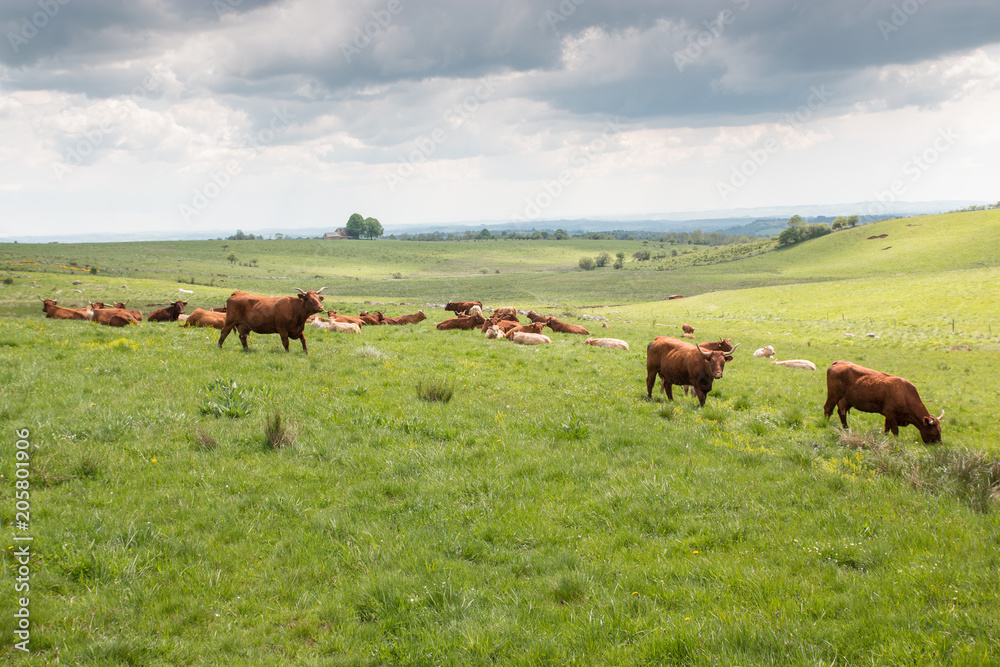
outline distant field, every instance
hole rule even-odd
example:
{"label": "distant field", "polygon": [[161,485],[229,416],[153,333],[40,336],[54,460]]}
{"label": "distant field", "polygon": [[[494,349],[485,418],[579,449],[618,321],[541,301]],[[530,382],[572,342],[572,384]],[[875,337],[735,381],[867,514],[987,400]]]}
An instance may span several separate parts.
{"label": "distant field", "polygon": [[[1000,215],[993,211],[881,222],[748,259],[668,270],[667,263],[723,257],[725,249],[692,252],[590,272],[577,268],[580,255],[660,247],[638,242],[228,242],[243,262],[256,257],[259,267],[230,266],[219,243],[0,246],[10,284],[0,283],[0,451],[0,522],[14,535],[14,430],[31,431],[31,655],[23,656],[6,641],[0,655],[23,664],[278,664],[722,664],[726,665],[993,664],[1000,662],[1000,529],[998,503],[1000,372],[1000,268],[995,261]],[[287,355],[276,336],[251,335],[247,354],[234,335],[218,350],[218,332],[158,323],[120,329],[43,319],[39,297],[67,304],[126,298],[144,311],[193,289],[189,307],[220,305],[235,287],[279,294],[324,284],[329,308],[407,313],[422,307],[430,319],[411,327],[365,327],[359,336],[307,331],[309,355],[294,340]],[[822,418],[826,365],[841,358],[911,378],[931,412],[945,411],[942,445],[924,446],[912,426],[884,438],[881,416],[851,412],[851,433]],[[656,335],[677,335],[682,322],[693,324],[701,341],[727,336],[742,344],[703,408],[680,392],[645,398],[645,346]],[[435,330],[445,311],[431,306],[457,297],[541,310],[629,343],[629,352],[591,348],[580,335],[552,334],[553,344],[529,349],[469,332]],[[769,343],[782,359],[812,359],[819,371],[787,370],[750,355]],[[14,594],[0,597],[0,633],[13,637]],[[449,402],[425,401],[427,384],[454,392]],[[18,565],[7,544],[4,573],[10,593]]]}

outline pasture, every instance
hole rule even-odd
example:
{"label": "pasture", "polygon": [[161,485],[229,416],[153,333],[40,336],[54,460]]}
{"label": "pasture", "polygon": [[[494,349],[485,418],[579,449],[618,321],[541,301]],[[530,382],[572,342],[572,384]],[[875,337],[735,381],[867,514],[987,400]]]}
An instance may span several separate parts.
{"label": "pasture", "polygon": [[[31,442],[31,654],[13,649],[16,562],[7,543],[0,611],[4,657],[28,664],[566,664],[995,664],[1000,658],[1000,516],[989,466],[1000,450],[995,407],[1000,397],[1000,298],[995,290],[1000,213],[992,211],[880,222],[756,257],[704,267],[669,258],[586,272],[576,269],[579,256],[652,243],[608,241],[458,243],[275,241],[254,242],[259,267],[231,266],[215,243],[0,246],[14,280],[0,287],[0,407],[3,527],[14,534],[14,431],[28,428]],[[235,287],[282,295],[324,285],[327,306],[352,315],[362,308],[396,316],[423,308],[429,319],[411,327],[364,327],[360,336],[306,330],[310,353],[284,353],[277,336],[251,335],[247,354],[233,335],[218,349],[218,331],[152,323],[121,329],[43,319],[39,296],[65,304],[130,297],[145,313],[191,289],[189,308],[219,306]],[[851,412],[849,434],[823,418],[826,366],[840,358],[910,378],[933,414],[945,408],[942,445],[923,446],[914,427],[883,437],[881,416]],[[693,324],[699,341],[729,337],[742,344],[701,410],[693,397],[645,397],[645,347],[657,335],[679,335],[681,322]],[[457,297],[546,312],[631,344],[629,352],[589,347],[584,336],[551,333],[553,344],[526,348],[473,331],[436,331],[443,303]],[[816,372],[780,368],[750,354],[769,343],[781,359],[811,359]],[[428,386],[452,395],[449,401],[429,401]]]}

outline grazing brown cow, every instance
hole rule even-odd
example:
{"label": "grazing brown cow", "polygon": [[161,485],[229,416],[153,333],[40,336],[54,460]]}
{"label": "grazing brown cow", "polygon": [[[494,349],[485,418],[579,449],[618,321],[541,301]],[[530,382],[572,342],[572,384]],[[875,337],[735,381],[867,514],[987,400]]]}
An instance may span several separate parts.
{"label": "grazing brown cow", "polygon": [[179,300],[166,307],[154,311],[148,316],[148,321],[152,322],[157,321],[177,321],[179,317],[183,312],[188,302]]}
{"label": "grazing brown cow", "polygon": [[88,309],[76,309],[61,307],[57,305],[57,301],[48,299],[43,299],[43,312],[45,312],[47,318],[59,319],[88,320],[92,318],[92,310]]}
{"label": "grazing brown cow", "polygon": [[219,345],[221,349],[226,338],[233,328],[237,329],[243,348],[248,350],[247,337],[250,332],[262,334],[279,334],[285,351],[289,351],[289,339],[300,339],[304,353],[308,353],[306,341],[304,334],[305,322],[310,315],[323,311],[321,293],[323,289],[306,291],[299,288],[297,296],[267,297],[236,291],[227,300],[226,320],[220,336]]}
{"label": "grazing brown cow", "polygon": [[393,323],[398,325],[415,324],[427,318],[421,309],[417,313],[400,316],[395,318]]}
{"label": "grazing brown cow", "polygon": [[553,317],[549,317],[546,321],[547,325],[555,332],[564,333],[584,335],[590,335],[590,332],[585,328],[581,326],[563,322]]}
{"label": "grazing brown cow", "polygon": [[659,336],[647,346],[647,396],[652,398],[652,390],[658,374],[662,380],[662,386],[669,400],[673,400],[672,385],[691,385],[703,408],[707,394],[712,389],[713,381],[722,378],[726,361],[726,353],[721,351],[709,351],[676,338]]}
{"label": "grazing brown cow", "polygon": [[683,324],[682,325],[682,329],[683,333],[688,334],[693,334],[695,330],[692,326],[686,323],[685,323]]}
{"label": "grazing brown cow", "polygon": [[836,361],[827,369],[827,398],[824,408],[824,414],[828,419],[836,406],[843,428],[847,428],[847,415],[851,407],[863,412],[882,414],[885,418],[884,431],[897,435],[900,426],[912,425],[917,427],[925,444],[941,442],[941,421],[944,411],[936,418],[930,414],[921,400],[914,385],[904,378],[873,370],[845,361]]}
{"label": "grazing brown cow", "polygon": [[[498,324],[504,332],[503,335],[506,338],[511,339],[515,333],[524,333],[541,334],[546,324],[545,322],[536,322],[529,325],[516,325],[504,331],[501,325],[506,322],[498,323]],[[515,324],[512,321],[511,324]]]}
{"label": "grazing brown cow", "polygon": [[440,330],[451,330],[453,329],[468,330],[480,327],[486,321],[480,316],[459,316],[459,317],[447,319],[437,324],[436,328]]}
{"label": "grazing brown cow", "polygon": [[187,318],[181,326],[192,327],[212,327],[221,330],[225,323],[226,315],[224,313],[196,308]]}
{"label": "grazing brown cow", "polygon": [[455,302],[448,302],[443,310],[455,312],[456,314],[468,311],[473,306],[479,306],[480,310],[484,304],[480,301],[457,301]]}

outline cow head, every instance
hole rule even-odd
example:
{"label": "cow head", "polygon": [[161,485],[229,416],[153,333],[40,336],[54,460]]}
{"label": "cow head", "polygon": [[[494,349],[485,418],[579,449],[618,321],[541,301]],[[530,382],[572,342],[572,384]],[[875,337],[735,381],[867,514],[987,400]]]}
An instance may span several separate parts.
{"label": "cow head", "polygon": [[302,302],[307,315],[321,312],[324,310],[321,303],[324,297],[319,294],[327,287],[323,287],[318,290],[313,290],[305,291],[299,288],[295,288],[299,291],[298,297]]}
{"label": "cow head", "polygon": [[43,312],[48,313],[49,310],[54,307],[57,307],[57,301],[49,299],[42,299],[43,307]]}
{"label": "cow head", "polygon": [[709,350],[703,349],[700,344],[696,347],[702,355],[706,364],[708,371],[713,379],[721,379],[723,376],[725,364],[727,360],[727,354],[721,351]]}
{"label": "cow head", "polygon": [[114,304],[114,307],[117,308],[122,309],[126,308],[128,301],[128,300],[125,302],[118,302]]}
{"label": "cow head", "polygon": [[922,439],[925,444],[939,443],[941,440],[941,421],[944,416],[944,409],[937,419],[931,415],[925,416],[920,423],[916,424],[921,434]]}
{"label": "cow head", "polygon": [[88,301],[89,307],[92,309],[104,309],[108,307],[105,303],[100,301],[96,302],[92,302]]}
{"label": "cow head", "polygon": [[418,310],[416,319],[418,321],[422,321],[426,319],[426,315],[424,314],[422,310]]}

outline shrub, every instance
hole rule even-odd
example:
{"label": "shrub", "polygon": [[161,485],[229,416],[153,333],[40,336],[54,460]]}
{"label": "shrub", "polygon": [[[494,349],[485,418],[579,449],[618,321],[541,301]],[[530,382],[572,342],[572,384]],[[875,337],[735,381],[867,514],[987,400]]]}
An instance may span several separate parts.
{"label": "shrub", "polygon": [[580,268],[586,271],[591,271],[597,268],[597,264],[593,257],[584,257],[579,260],[579,264]]}
{"label": "shrub", "polygon": [[597,267],[603,267],[607,266],[611,258],[610,254],[606,252],[603,252],[595,258],[595,260]]}

